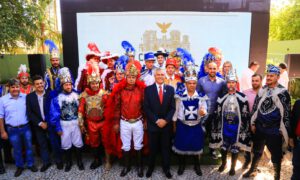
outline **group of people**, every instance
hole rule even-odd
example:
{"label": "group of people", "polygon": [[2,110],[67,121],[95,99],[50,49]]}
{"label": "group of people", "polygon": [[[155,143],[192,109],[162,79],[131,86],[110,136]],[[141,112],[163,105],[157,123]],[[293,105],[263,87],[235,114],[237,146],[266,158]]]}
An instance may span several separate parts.
{"label": "group of people", "polygon": [[[242,176],[251,178],[258,173],[258,164],[266,144],[271,154],[271,159],[274,166],[274,179],[280,179],[281,162],[284,150],[288,145],[299,150],[299,143],[300,131],[299,114],[294,107],[291,117],[291,101],[287,89],[279,83],[281,69],[273,65],[268,65],[266,76],[266,85],[262,86],[263,79],[261,75],[255,73],[259,66],[257,62],[252,62],[244,76],[239,81],[231,62],[227,61],[222,64],[222,52],[216,48],[210,48],[203,58],[199,69],[192,56],[187,50],[179,48],[170,53],[163,49],[153,52],[144,53],[144,66],[135,57],[135,48],[127,41],[123,41],[122,46],[125,51],[125,55],[119,56],[108,51],[101,53],[95,43],[89,43],[86,58],[86,64],[80,67],[75,84],[69,68],[60,66],[60,56],[57,48],[52,41],[48,40],[44,43],[49,46],[51,67],[47,69],[44,77],[37,75],[31,76],[32,86],[29,82],[29,74],[25,66],[21,65],[16,79],[9,80],[7,84],[8,89],[7,94],[0,98],[0,129],[2,141],[1,148],[6,149],[10,146],[3,141],[8,139],[13,149],[13,155],[16,167],[15,177],[20,176],[26,166],[33,172],[38,171],[33,160],[32,139],[35,139],[42,162],[41,172],[46,171],[54,161],[58,169],[64,169],[67,173],[72,167],[72,152],[76,152],[76,163],[79,170],[84,170],[84,165],[82,161],[82,150],[84,145],[88,145],[93,155],[93,160],[90,165],[90,169],[95,169],[102,165],[104,155],[106,171],[112,167],[112,157],[123,158],[123,168],[119,175],[124,178],[131,170],[131,160],[133,155],[137,160],[137,177],[144,177],[144,156],[149,157],[146,177],[151,177],[154,170],[157,153],[161,152],[163,172],[167,178],[173,178],[170,169],[170,154],[171,150],[178,156],[178,175],[183,175],[187,157],[193,158],[195,174],[202,176],[200,164],[201,155],[208,139],[211,157],[217,158],[220,150],[222,163],[217,171],[222,172],[226,169],[228,151],[231,153],[231,167],[228,175],[235,175],[235,167],[239,152],[245,151],[245,161],[242,169],[250,169]],[[295,155],[293,179],[299,179],[299,157]],[[0,173],[5,173],[2,156],[0,156]],[[9,150],[5,150],[5,158],[11,157]],[[294,106],[299,106],[298,100]],[[2,91],[7,92],[3,87]]]}

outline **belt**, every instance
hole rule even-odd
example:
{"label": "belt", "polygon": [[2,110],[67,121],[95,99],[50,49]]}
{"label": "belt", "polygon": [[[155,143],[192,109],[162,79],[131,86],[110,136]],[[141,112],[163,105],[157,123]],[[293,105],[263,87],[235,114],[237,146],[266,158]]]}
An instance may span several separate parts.
{"label": "belt", "polygon": [[14,128],[22,128],[26,126],[27,125],[29,124],[27,122],[26,124],[18,125],[19,126],[14,126],[7,124],[6,125],[7,127]]}
{"label": "belt", "polygon": [[122,116],[121,115],[121,119],[125,121],[130,123],[134,123],[140,120],[143,120],[141,115],[140,117],[133,119],[127,119]]}
{"label": "belt", "polygon": [[184,124],[188,126],[194,126],[199,124],[201,120],[201,119],[196,120],[192,121],[189,121],[178,119],[180,121]]}

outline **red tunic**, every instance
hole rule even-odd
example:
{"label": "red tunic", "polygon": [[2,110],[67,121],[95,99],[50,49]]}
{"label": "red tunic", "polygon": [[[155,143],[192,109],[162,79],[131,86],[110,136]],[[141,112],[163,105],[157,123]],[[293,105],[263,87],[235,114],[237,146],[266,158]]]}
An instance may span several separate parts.
{"label": "red tunic", "polygon": [[[114,86],[112,93],[110,96],[107,104],[107,108],[104,113],[105,119],[103,143],[105,148],[108,153],[121,157],[122,155],[122,149],[121,151],[122,143],[120,137],[120,132],[115,132],[114,127],[115,125],[119,125],[121,117],[128,119],[135,119],[141,116],[144,117],[142,107],[144,95],[144,88],[147,86],[142,82],[137,80],[136,84],[133,88],[128,88],[127,85],[126,78],[119,83]],[[146,138],[147,133],[144,133],[144,142],[143,140],[144,147],[143,149],[146,154],[148,150],[147,145],[147,136]],[[145,123],[146,123],[145,118],[143,118]]]}
{"label": "red tunic", "polygon": [[80,95],[80,99],[78,111],[79,120],[79,124],[84,126],[87,127],[87,133],[85,137],[86,144],[90,145],[92,147],[99,147],[101,140],[101,134],[103,134],[103,130],[104,120],[103,114],[105,106],[108,96],[106,92],[102,90],[97,91],[93,91],[88,88],[86,88],[84,92]]}
{"label": "red tunic", "polygon": [[32,86],[30,84],[26,86],[28,87],[26,88],[25,90],[23,86],[20,86],[20,92],[24,94],[28,94],[32,92],[33,90]]}

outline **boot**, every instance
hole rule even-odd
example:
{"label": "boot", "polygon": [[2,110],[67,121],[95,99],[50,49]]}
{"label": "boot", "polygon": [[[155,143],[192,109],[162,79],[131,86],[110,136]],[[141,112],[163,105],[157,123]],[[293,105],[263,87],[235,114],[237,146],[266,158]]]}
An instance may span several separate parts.
{"label": "boot", "polygon": [[202,173],[200,165],[200,155],[196,155],[194,158],[194,169],[196,173],[198,176],[202,176]]}
{"label": "boot", "polygon": [[227,150],[223,150],[222,148],[221,152],[222,158],[221,156],[222,160],[222,163],[218,170],[219,172],[223,172],[226,166],[227,162]]}
{"label": "boot", "polygon": [[131,169],[129,160],[130,156],[130,151],[123,151],[124,162],[124,166],[121,172],[120,176],[122,177],[126,176]]}
{"label": "boot", "polygon": [[244,158],[245,156],[245,161],[242,167],[242,169],[245,169],[243,170],[248,169],[248,167],[251,161],[251,152],[245,152]]}
{"label": "boot", "polygon": [[106,159],[105,164],[105,170],[109,171],[111,169],[111,165],[110,154],[109,155],[106,151],[105,154],[105,161]]}
{"label": "boot", "polygon": [[183,155],[178,155],[179,165],[177,173],[178,175],[182,175],[184,173],[185,167],[185,156]]}
{"label": "boot", "polygon": [[67,150],[64,150],[65,156],[65,164],[66,162],[65,168],[65,172],[69,172],[71,170],[72,164],[72,148],[71,148]]}
{"label": "boot", "polygon": [[91,168],[92,170],[98,168],[100,165],[101,167],[102,162],[100,153],[98,149],[98,147],[96,148],[92,148],[92,152],[93,152],[94,159],[90,166],[90,170]]}
{"label": "boot", "polygon": [[76,148],[76,153],[77,161],[77,165],[79,169],[80,170],[84,170],[84,166],[82,160],[82,155],[81,148]]}
{"label": "boot", "polygon": [[231,167],[229,173],[230,176],[234,176],[235,174],[235,168],[238,157],[238,153],[232,153],[231,162]]}
{"label": "boot", "polygon": [[3,164],[2,153],[0,149],[0,174],[4,174],[6,172]]}
{"label": "boot", "polygon": [[143,177],[143,173],[142,158],[142,153],[140,149],[138,152],[137,150],[137,154],[138,168],[138,177],[142,178]]}
{"label": "boot", "polygon": [[274,180],[280,180],[280,175],[281,167],[281,163],[273,163],[274,171]]}
{"label": "boot", "polygon": [[257,175],[258,171],[258,169],[257,169],[259,161],[261,156],[254,154],[253,160],[252,161],[251,166],[249,170],[250,171],[248,171],[242,176],[245,178],[251,177],[255,177]]}

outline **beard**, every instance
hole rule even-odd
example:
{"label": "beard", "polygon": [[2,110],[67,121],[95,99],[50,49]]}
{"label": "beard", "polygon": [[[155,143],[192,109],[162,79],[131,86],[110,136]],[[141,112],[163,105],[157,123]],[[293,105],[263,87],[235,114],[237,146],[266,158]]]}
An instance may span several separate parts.
{"label": "beard", "polygon": [[26,86],[30,83],[28,82],[21,82],[19,83],[23,86]]}

